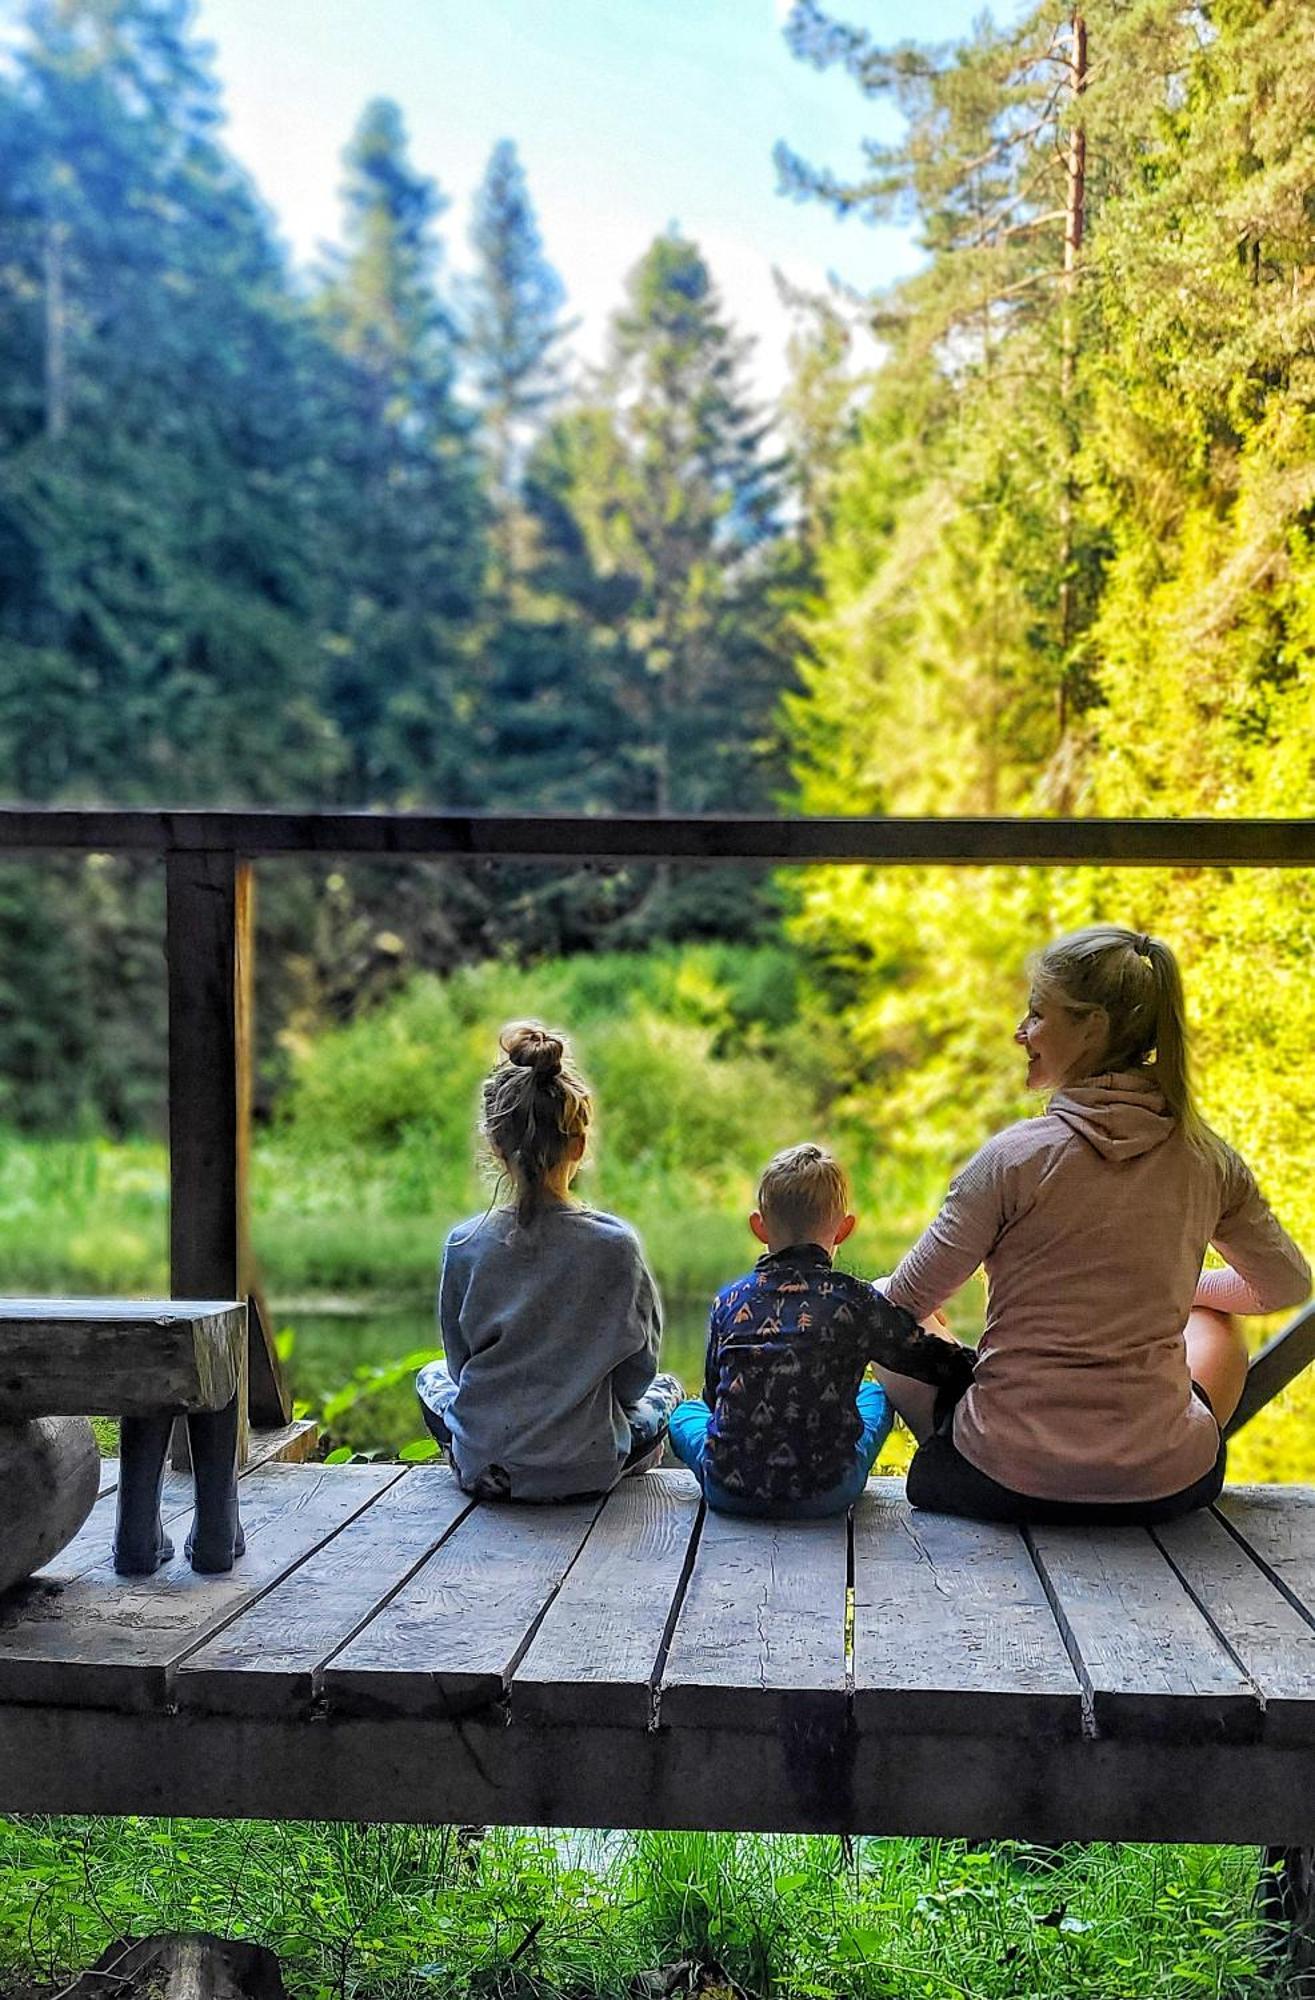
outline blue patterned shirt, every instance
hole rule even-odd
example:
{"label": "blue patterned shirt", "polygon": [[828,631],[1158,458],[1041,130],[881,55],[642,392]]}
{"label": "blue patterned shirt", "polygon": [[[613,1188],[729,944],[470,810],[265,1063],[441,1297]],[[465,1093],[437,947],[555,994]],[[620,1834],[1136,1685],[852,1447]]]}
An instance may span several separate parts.
{"label": "blue patterned shirt", "polygon": [[707,1431],[705,1465],[708,1475],[728,1493],[758,1501],[789,1502],[818,1497],[834,1488],[850,1469],[862,1427],[855,1396],[869,1362],[875,1361],[923,1379],[962,1388],[971,1374],[972,1350],[924,1333],[910,1314],[888,1302],[870,1283],[834,1269],[826,1249],[808,1242],[762,1256],[752,1272],[724,1288],[712,1305],[703,1397],[713,1412]]}

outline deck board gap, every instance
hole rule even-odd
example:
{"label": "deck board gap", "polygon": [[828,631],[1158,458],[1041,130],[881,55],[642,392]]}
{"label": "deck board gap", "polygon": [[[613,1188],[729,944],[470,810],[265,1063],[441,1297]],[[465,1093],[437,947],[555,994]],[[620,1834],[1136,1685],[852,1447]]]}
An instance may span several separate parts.
{"label": "deck board gap", "polygon": [[1211,1506],[1210,1513],[1221,1524],[1233,1540],[1286,1601],[1299,1615],[1307,1626],[1315,1631],[1315,1614],[1296,1594],[1281,1575],[1217,1506]]}
{"label": "deck board gap", "polygon": [[[1151,1538],[1178,1580],[1188,1598],[1195,1606],[1225,1653],[1229,1657],[1251,1689],[1263,1716],[1267,1706],[1264,1691],[1200,1595],[1193,1587],[1188,1577],[1161,1536],[1153,1523],[1149,1528]],[[1244,1553],[1255,1560],[1253,1552],[1242,1542]]]}
{"label": "deck board gap", "polygon": [[661,1689],[673,1638],[696,1562],[707,1512],[707,1502],[700,1498],[697,1515],[687,1543],[680,1574],[664,1624],[651,1680],[649,1728],[652,1732],[659,1726]]}
{"label": "deck board gap", "polygon": [[1052,1613],[1081,1690],[1081,1732],[1084,1737],[1095,1739],[1100,1734],[1095,1714],[1095,1698],[1093,1685],[1076,1636],[1064,1611],[1043,1558],[1036,1546],[1030,1524],[1020,1525],[1020,1533]]}
{"label": "deck board gap", "polygon": [[[218,1638],[241,1617],[273,1592],[293,1571],[330,1544],[353,1522],[360,1518],[382,1494],[391,1490],[406,1473],[406,1466],[400,1464],[395,1467],[396,1476],[362,1499],[361,1504],[334,1526],[332,1531],[303,1551],[296,1561],[236,1602],[229,1611],[190,1643],[168,1663],[164,1673],[167,1688],[188,1659]],[[176,1711],[176,1703],[168,1705]]]}
{"label": "deck board gap", "polygon": [[504,1673],[504,1695],[509,1690],[517,1669],[528,1651],[546,1616],[582,1556],[610,1494],[604,1494],[599,1497],[588,1531],[582,1538],[575,1552],[545,1599],[507,1664]]}
{"label": "deck board gap", "polygon": [[[312,1669],[312,1704],[324,1704],[323,1675],[341,1652],[355,1640],[392,1602],[412,1581],[418,1572],[468,1518],[478,1503],[473,1498],[444,1530],[437,1540],[421,1552],[403,1575],[373,1603],[355,1626],[343,1638],[330,1654]],[[386,1492],[393,1490],[392,1486],[382,1489]],[[360,1519],[360,1513],[352,1518]]]}
{"label": "deck board gap", "polygon": [[846,1702],[852,1718],[854,1706],[855,1682],[855,1637],[857,1601],[856,1596],[856,1557],[854,1511],[852,1505],[846,1516],[846,1579],[844,1595],[844,1621],[843,1654]]}

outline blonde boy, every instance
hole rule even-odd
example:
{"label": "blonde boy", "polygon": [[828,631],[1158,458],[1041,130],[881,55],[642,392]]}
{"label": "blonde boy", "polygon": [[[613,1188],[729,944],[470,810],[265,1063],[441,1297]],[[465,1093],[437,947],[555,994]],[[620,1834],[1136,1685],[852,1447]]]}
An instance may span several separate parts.
{"label": "blonde boy", "polygon": [[670,1419],[670,1443],[677,1456],[697,1475],[710,1508],[771,1518],[812,1518],[843,1512],[856,1501],[893,1422],[881,1384],[863,1380],[869,1362],[960,1388],[973,1367],[970,1349],[923,1332],[909,1314],[889,1303],[872,1285],[833,1268],[833,1253],[856,1227],[847,1177],[834,1155],[816,1144],[801,1144],[776,1155],[762,1176],[749,1228],[766,1249],[752,1271],[723,1289],[712,1307],[703,1397],[678,1404]]}

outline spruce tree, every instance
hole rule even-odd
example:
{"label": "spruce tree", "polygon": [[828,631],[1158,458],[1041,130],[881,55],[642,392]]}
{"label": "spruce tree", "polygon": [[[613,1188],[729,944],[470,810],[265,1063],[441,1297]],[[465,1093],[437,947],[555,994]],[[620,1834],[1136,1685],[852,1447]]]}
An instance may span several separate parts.
{"label": "spruce tree", "polygon": [[573,414],[558,437],[559,496],[582,540],[590,571],[577,587],[580,606],[608,634],[613,695],[630,720],[631,763],[642,774],[639,800],[659,811],[697,811],[759,804],[771,783],[763,751],[774,703],[787,671],[779,646],[782,581],[776,559],[781,464],[768,450],[768,425],[745,385],[748,346],[727,325],[709,270],[697,248],[673,229],[657,239],[629,277],[627,301],[613,321],[610,352],[595,405]]}
{"label": "spruce tree", "polygon": [[464,334],[468,364],[488,439],[494,491],[499,516],[505,518],[514,506],[519,470],[534,429],[564,389],[564,343],[570,329],[563,317],[565,295],[561,280],[545,257],[524,171],[512,140],[496,144],[475,201],[471,240],[476,256],[476,273],[466,288]]}
{"label": "spruce tree", "polygon": [[[317,711],[320,665],[313,626],[313,557],[300,533],[300,339],[281,263],[254,193],[216,138],[217,94],[182,0],[37,0],[13,81],[0,99],[0,144],[18,167],[0,199],[5,262],[13,278],[0,305],[0,345],[17,363],[0,408],[0,557],[12,586],[0,607],[0,781],[25,796],[305,796],[332,763],[333,745]],[[250,728],[257,699],[262,730]]]}
{"label": "spruce tree", "polygon": [[433,226],[444,205],[434,183],[411,167],[401,113],[381,99],[366,107],[346,154],[344,249],[325,278],[318,307],[339,364],[326,374],[320,418],[330,451],[329,528],[336,554],[337,599],[330,638],[332,716],[351,752],[345,792],[357,803],[460,803],[465,795],[466,742],[463,723],[484,565],[484,515],[469,419],[455,399],[456,347],[453,323],[436,287],[440,252]]}

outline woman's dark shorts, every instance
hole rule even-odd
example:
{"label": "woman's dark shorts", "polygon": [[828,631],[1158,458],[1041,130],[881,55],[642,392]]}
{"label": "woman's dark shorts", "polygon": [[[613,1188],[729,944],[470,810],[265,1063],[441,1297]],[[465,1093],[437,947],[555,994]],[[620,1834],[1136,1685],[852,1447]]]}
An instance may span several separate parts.
{"label": "woman's dark shorts", "polygon": [[[943,1395],[937,1401],[934,1432],[916,1451],[907,1476],[906,1489],[909,1503],[921,1509],[987,1520],[1068,1525],[1152,1525],[1177,1518],[1215,1501],[1225,1479],[1226,1447],[1222,1437],[1214,1466],[1191,1486],[1175,1494],[1150,1501],[1122,1502],[1066,1502],[1026,1496],[999,1484],[970,1463],[957,1451],[952,1434],[956,1398]],[[1194,1381],[1193,1393],[1211,1409],[1208,1393]]]}

